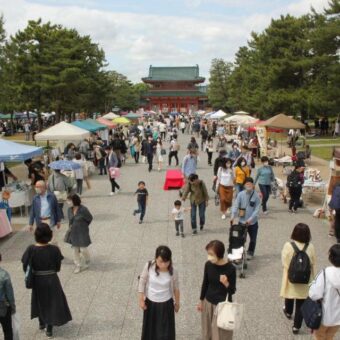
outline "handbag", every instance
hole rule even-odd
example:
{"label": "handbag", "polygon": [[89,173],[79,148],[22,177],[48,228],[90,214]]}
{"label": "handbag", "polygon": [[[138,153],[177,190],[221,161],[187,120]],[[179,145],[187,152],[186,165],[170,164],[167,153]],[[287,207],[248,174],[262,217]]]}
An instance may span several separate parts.
{"label": "handbag", "polygon": [[110,177],[113,179],[118,178],[120,175],[120,169],[118,168],[110,167],[109,169]]}
{"label": "handbag", "polygon": [[70,244],[72,244],[71,239],[71,227],[69,227],[65,234],[64,238],[64,242]]}
{"label": "handbag", "polygon": [[33,287],[34,277],[32,265],[32,261],[34,253],[34,251],[32,248],[32,252],[29,259],[25,274],[25,285],[27,289],[32,289]]}
{"label": "handbag", "polygon": [[228,302],[226,299],[226,301],[218,304],[216,308],[217,316],[217,326],[222,329],[232,331],[236,330],[240,328],[243,317],[244,311],[244,305],[242,304]]}
{"label": "handbag", "polygon": [[[307,298],[301,307],[301,312],[304,320],[308,328],[315,330],[319,329],[321,324],[322,318],[322,306],[321,299],[316,301],[313,300],[308,297]],[[326,280],[325,269],[323,269],[324,283],[324,294],[325,292],[326,284]]]}

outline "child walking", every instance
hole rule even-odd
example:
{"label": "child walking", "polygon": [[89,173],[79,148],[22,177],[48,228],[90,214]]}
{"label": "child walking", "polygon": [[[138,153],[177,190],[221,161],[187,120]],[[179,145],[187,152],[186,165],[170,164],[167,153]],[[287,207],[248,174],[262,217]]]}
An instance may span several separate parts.
{"label": "child walking", "polygon": [[149,195],[147,190],[145,187],[145,183],[144,181],[140,181],[138,184],[138,188],[135,193],[137,196],[138,209],[134,210],[133,215],[140,214],[140,217],[139,224],[141,224],[143,223],[143,219],[145,215],[147,202],[148,200],[148,195]]}
{"label": "child walking", "polygon": [[172,215],[173,215],[175,221],[176,235],[177,236],[181,235],[182,239],[183,238],[185,237],[184,232],[184,212],[190,210],[190,208],[184,208],[182,207],[182,203],[180,200],[176,200],[174,203],[174,207],[172,211]]}

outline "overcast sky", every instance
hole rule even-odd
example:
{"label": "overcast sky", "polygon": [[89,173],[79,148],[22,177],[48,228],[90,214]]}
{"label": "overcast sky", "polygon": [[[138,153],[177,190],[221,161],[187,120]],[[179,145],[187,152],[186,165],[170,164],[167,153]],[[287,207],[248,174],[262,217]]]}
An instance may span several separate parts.
{"label": "overcast sky", "polygon": [[5,28],[9,34],[13,34],[19,29],[23,29],[26,25],[28,20],[42,18],[43,22],[49,21],[60,24],[70,28],[75,28],[82,34],[90,35],[94,42],[98,43],[104,50],[110,68],[124,74],[134,82],[139,82],[141,77],[146,76],[150,64],[157,66],[183,66],[199,64],[202,76],[208,77],[211,60],[215,58],[222,58],[232,61],[239,47],[245,45],[252,31],[261,32],[270,22],[271,18],[277,18],[281,14],[287,14],[300,15],[308,12],[311,6],[320,12],[327,4],[329,0],[119,0],[0,0],[0,12],[3,12],[5,19]]}

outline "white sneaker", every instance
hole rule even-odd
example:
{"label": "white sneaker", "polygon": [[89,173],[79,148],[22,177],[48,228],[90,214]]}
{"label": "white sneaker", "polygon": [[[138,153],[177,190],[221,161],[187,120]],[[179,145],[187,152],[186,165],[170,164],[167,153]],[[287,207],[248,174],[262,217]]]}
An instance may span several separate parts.
{"label": "white sneaker", "polygon": [[110,196],[114,196],[115,194],[115,192],[112,192],[108,195]]}
{"label": "white sneaker", "polygon": [[80,266],[76,266],[75,271],[74,269],[74,274],[77,274],[81,272],[81,267]]}
{"label": "white sneaker", "polygon": [[226,219],[226,215],[224,213],[221,218],[223,219],[221,220],[225,220]]}
{"label": "white sneaker", "polygon": [[262,213],[265,215],[268,215],[268,211],[266,211]]}

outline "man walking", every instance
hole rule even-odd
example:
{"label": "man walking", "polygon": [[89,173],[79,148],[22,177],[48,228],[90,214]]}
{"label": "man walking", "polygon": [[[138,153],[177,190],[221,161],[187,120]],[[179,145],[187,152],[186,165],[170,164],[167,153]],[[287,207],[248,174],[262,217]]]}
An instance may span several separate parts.
{"label": "man walking", "polygon": [[197,156],[195,150],[189,150],[187,155],[183,158],[182,167],[182,172],[186,180],[191,174],[196,174],[197,166]]}
{"label": "man walking", "polygon": [[152,171],[153,163],[154,151],[155,153],[156,146],[152,136],[148,136],[148,140],[146,144],[145,143],[145,148],[148,164],[148,171],[150,172]]}
{"label": "man walking", "polygon": [[253,258],[255,252],[257,236],[258,232],[258,218],[261,204],[261,200],[258,194],[255,190],[254,182],[251,177],[247,177],[244,184],[245,190],[239,192],[232,208],[231,217],[231,224],[233,224],[235,218],[238,217],[239,223],[247,225],[247,229],[250,239],[249,245],[247,253],[247,259],[250,260]]}
{"label": "man walking", "polygon": [[62,214],[61,213],[56,196],[52,193],[47,191],[46,185],[44,181],[38,181],[35,185],[36,194],[33,199],[29,220],[29,226],[32,232],[33,228],[34,221],[37,227],[41,223],[48,223],[53,232],[53,237],[50,243],[56,244],[56,233],[59,228],[60,230]]}
{"label": "man walking", "polygon": [[184,202],[189,194],[190,192],[191,212],[191,218],[192,234],[195,235],[197,234],[197,207],[199,211],[200,229],[202,231],[204,227],[205,223],[205,211],[208,204],[209,197],[205,183],[201,179],[200,181],[197,174],[192,174],[188,177],[188,181],[184,189],[182,197],[182,201]]}

